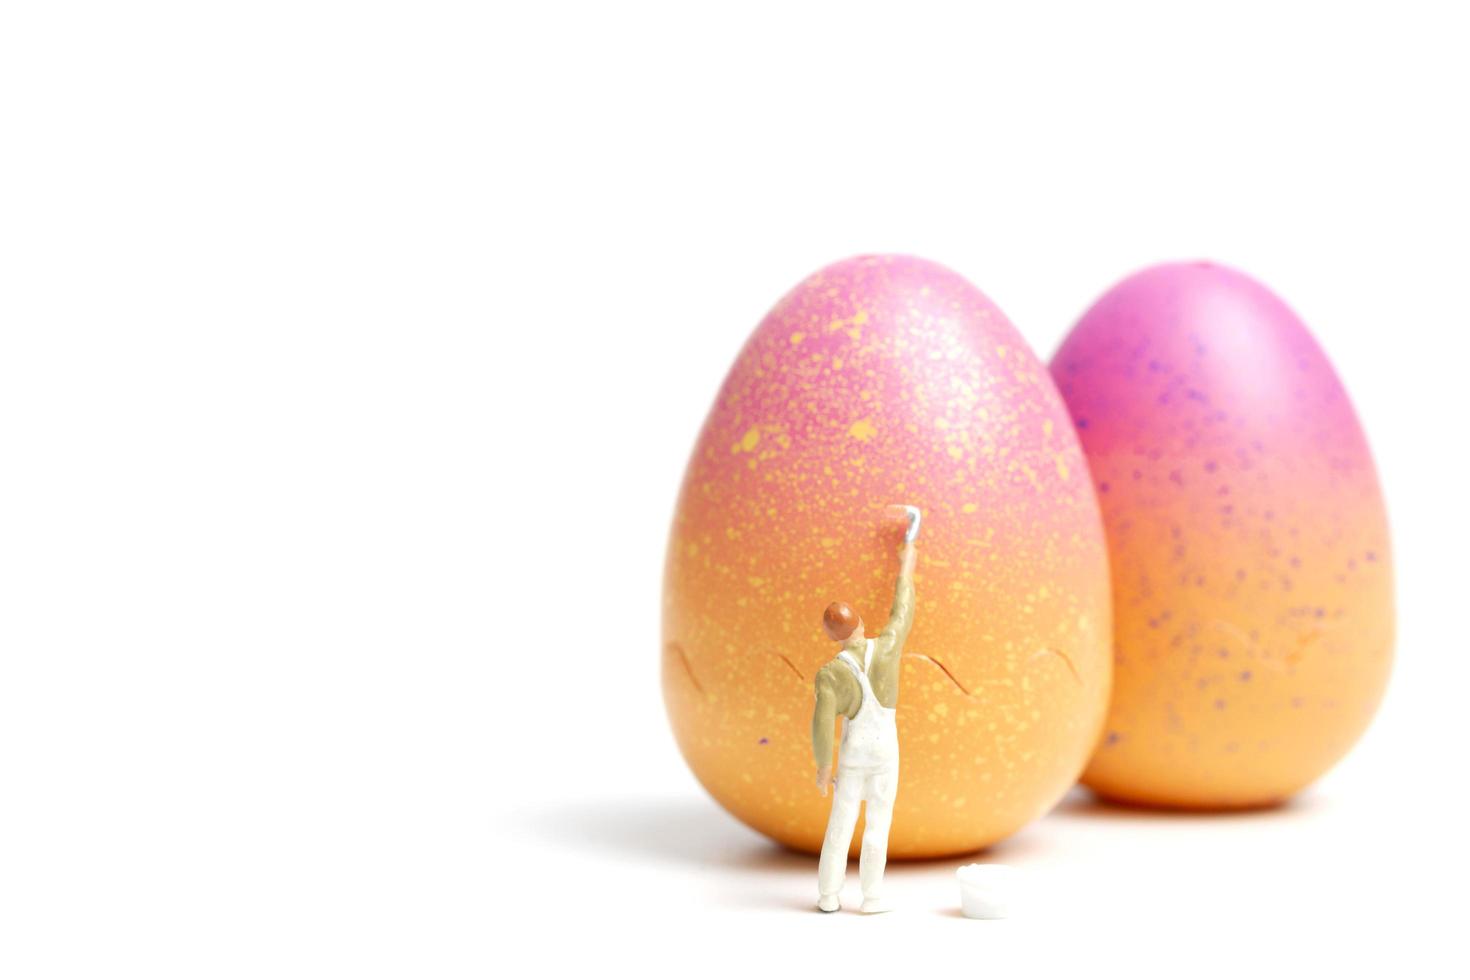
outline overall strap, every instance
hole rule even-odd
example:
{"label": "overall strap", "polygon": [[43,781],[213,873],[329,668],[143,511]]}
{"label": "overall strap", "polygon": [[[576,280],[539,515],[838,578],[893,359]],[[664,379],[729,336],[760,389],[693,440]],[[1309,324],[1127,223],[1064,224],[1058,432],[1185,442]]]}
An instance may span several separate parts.
{"label": "overall strap", "polygon": [[866,674],[853,657],[845,651],[841,651],[838,655],[838,659],[844,663],[854,674],[859,683],[860,691],[860,703],[858,708],[860,712],[866,700],[868,687]]}

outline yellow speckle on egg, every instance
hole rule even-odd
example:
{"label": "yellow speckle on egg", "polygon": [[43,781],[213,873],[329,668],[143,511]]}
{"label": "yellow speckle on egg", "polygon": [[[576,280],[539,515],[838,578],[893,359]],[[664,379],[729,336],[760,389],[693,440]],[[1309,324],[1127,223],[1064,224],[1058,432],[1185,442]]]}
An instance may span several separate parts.
{"label": "yellow speckle on egg", "polygon": [[867,417],[856,422],[849,428],[848,433],[850,436],[862,442],[866,442],[877,434],[877,429]]}
{"label": "yellow speckle on egg", "polygon": [[732,445],[731,453],[748,452],[753,451],[759,442],[760,438],[760,433],[758,427],[753,426],[745,432],[740,441]]}
{"label": "yellow speckle on egg", "polygon": [[1055,459],[1056,470],[1060,478],[1064,481],[1068,480],[1070,475],[1070,471],[1062,457],[1059,454]]}
{"label": "yellow speckle on egg", "polygon": [[789,339],[792,345],[798,345],[805,339],[806,335],[803,331],[796,331],[791,334]]}
{"label": "yellow speckle on egg", "polygon": [[963,514],[970,514],[975,513],[978,509],[977,504],[970,502],[964,504],[961,509]]}

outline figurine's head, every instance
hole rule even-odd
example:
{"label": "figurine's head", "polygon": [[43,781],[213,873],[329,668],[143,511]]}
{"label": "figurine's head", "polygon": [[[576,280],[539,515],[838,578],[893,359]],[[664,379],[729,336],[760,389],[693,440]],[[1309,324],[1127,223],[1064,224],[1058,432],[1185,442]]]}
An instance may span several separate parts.
{"label": "figurine's head", "polygon": [[832,602],[826,609],[823,616],[823,625],[826,633],[834,642],[845,643],[854,640],[864,640],[864,625],[862,620],[850,606],[842,602]]}

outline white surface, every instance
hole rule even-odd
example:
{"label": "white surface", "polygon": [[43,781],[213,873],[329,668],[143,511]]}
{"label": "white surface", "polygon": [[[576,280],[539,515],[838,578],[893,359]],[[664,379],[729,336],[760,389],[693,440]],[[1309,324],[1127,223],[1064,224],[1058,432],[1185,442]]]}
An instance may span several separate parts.
{"label": "white surface", "polygon": [[[13,3],[0,12],[0,976],[514,976],[560,966],[774,976],[837,969],[855,947],[875,971],[974,967],[975,976],[1277,974],[1464,975],[1467,694],[1467,371],[1470,201],[1465,13],[1457,4],[1015,4],[1005,15],[905,5],[593,7],[265,2],[242,5]],[[820,264],[863,250],[911,251],[947,263],[989,292],[1044,356],[1097,293],[1142,263],[1200,255],[1237,264],[1271,284],[1314,326],[1354,396],[1379,461],[1394,524],[1402,624],[1395,681],[1375,727],[1342,766],[1285,811],[1213,819],[1109,811],[1078,796],[986,857],[1034,873],[1045,902],[1002,923],[960,918],[951,862],[889,869],[893,915],[814,914],[816,860],[777,851],[727,817],[698,790],[671,743],[657,686],[659,587],[665,535],[684,461],[715,390],[744,338],[779,295]]]}

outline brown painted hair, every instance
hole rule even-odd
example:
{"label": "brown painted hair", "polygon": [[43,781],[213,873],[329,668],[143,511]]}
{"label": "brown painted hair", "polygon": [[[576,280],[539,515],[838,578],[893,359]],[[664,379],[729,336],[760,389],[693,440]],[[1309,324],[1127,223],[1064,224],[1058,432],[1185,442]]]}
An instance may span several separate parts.
{"label": "brown painted hair", "polygon": [[828,636],[835,642],[843,642],[854,632],[860,623],[860,619],[856,612],[848,605],[842,602],[832,602],[826,609],[823,615],[823,626]]}

